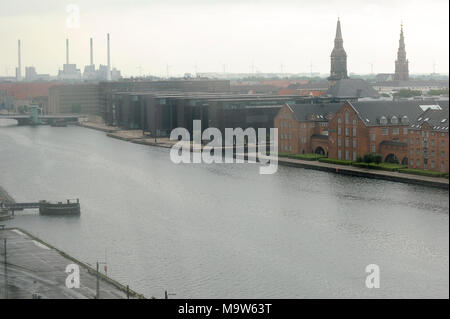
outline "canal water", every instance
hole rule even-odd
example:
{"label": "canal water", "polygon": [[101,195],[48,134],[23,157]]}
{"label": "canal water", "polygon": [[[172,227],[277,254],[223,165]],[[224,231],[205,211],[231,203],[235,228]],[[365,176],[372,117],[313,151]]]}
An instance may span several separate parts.
{"label": "canal water", "polygon": [[[426,187],[346,176],[298,168],[280,167],[275,175],[258,175],[258,164],[173,164],[169,158],[169,150],[134,144],[110,138],[101,132],[79,127],[26,127],[10,126],[4,123],[0,130],[0,184],[18,201],[81,199],[81,217],[56,217],[40,216],[34,211],[18,213],[15,219],[7,222],[8,226],[21,227],[71,255],[92,265],[98,260],[108,262],[108,275],[148,296],[163,297],[164,291],[176,294],[174,298],[318,298],[449,297],[449,208],[448,191]],[[374,263],[380,268],[380,289],[367,289],[365,267]]]}

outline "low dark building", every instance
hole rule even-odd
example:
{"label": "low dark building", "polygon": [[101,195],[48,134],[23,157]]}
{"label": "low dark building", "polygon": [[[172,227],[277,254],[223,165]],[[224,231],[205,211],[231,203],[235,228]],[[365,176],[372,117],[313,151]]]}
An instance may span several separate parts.
{"label": "low dark building", "polygon": [[295,96],[257,95],[250,94],[246,95],[170,92],[148,92],[144,93],[130,92],[114,93],[111,102],[107,105],[106,120],[107,124],[121,127],[125,129],[140,129],[154,136],[168,136],[173,128],[180,127],[186,128],[192,133],[193,120],[202,120],[202,129],[209,127],[216,127],[224,133],[225,128],[269,128],[273,127],[273,120],[280,108],[286,103],[295,104],[303,104],[326,103],[335,102],[330,98],[304,97]]}

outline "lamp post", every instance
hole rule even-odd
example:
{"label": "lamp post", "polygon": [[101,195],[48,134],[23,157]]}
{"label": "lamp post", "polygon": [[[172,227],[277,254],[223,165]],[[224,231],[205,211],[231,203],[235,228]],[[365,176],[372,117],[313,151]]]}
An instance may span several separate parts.
{"label": "lamp post", "polygon": [[174,296],[177,294],[173,293],[168,293],[166,289],[165,294],[165,299],[169,299],[169,296]]}
{"label": "lamp post", "polygon": [[7,269],[7,250],[6,243],[7,245],[7,240],[5,237],[4,242],[4,267],[5,285],[5,299],[8,299],[8,286]]}
{"label": "lamp post", "polygon": [[101,262],[97,261],[96,266],[96,273],[97,271],[96,276],[97,276],[96,285],[96,299],[99,299],[100,297],[99,280],[100,280],[99,275],[100,275],[99,272],[99,265],[102,264],[106,265],[106,262]]}

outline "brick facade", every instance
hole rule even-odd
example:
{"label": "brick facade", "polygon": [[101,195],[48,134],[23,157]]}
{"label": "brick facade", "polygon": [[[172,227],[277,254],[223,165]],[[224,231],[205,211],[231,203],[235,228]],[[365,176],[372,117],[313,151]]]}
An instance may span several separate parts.
{"label": "brick facade", "polygon": [[[362,117],[360,112],[349,102],[345,102],[335,113],[322,118],[316,115],[309,115],[304,119],[299,120],[289,105],[284,105],[275,118],[274,124],[279,130],[279,152],[296,154],[313,153],[322,153],[330,158],[355,161],[367,154],[381,154],[383,162],[391,162],[406,165],[410,168],[424,169],[445,172],[449,172],[448,108],[440,114],[435,114],[435,126],[425,121],[420,125],[411,123],[416,123],[415,119],[409,119],[407,115],[387,116],[377,113],[377,121],[371,120]],[[395,111],[397,104],[393,104],[389,106]],[[424,114],[430,114],[431,110],[427,110]],[[420,119],[428,116],[421,115]],[[440,127],[437,123],[443,123]]]}

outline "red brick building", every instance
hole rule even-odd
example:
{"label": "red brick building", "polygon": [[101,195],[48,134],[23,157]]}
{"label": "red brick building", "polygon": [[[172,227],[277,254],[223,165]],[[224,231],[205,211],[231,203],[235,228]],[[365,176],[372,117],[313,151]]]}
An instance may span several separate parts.
{"label": "red brick building", "polygon": [[280,110],[274,120],[274,126],[278,128],[279,140],[279,152],[296,154],[315,153],[328,155],[328,122],[334,115],[337,110],[341,107],[342,103],[325,103],[323,104],[306,104],[284,105]]}
{"label": "red brick building", "polygon": [[309,153],[317,153],[324,154],[331,158],[351,161],[355,161],[367,154],[381,154],[383,162],[401,163],[411,168],[417,168],[448,172],[448,100],[435,105],[425,102],[408,101],[400,102],[378,102],[346,102],[342,104],[302,105],[285,105],[275,117],[274,124],[279,130],[279,152],[296,154]]}
{"label": "red brick building", "polygon": [[409,129],[409,168],[426,169],[444,172],[449,172],[449,137],[448,133],[449,123],[449,110],[435,106],[426,110],[414,122]]}

